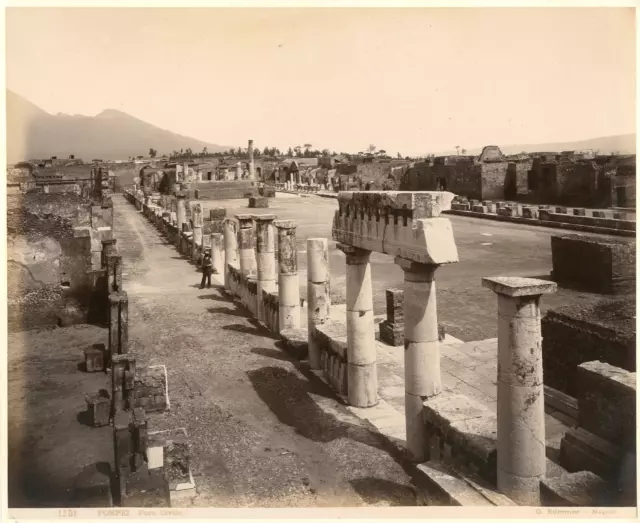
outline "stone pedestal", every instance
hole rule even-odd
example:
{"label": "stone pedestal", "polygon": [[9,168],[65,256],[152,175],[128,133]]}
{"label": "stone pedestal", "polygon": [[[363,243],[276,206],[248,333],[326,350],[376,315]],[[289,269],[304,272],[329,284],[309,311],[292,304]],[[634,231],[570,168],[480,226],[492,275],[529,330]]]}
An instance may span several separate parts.
{"label": "stone pedestal", "polygon": [[440,357],[435,284],[434,275],[438,265],[428,265],[414,262],[401,258],[395,258],[395,263],[404,270],[404,334],[405,404],[407,447],[416,462],[422,462],[427,458],[425,425],[422,417],[423,403],[425,399],[438,395],[442,390],[440,366]]}
{"label": "stone pedestal", "polygon": [[126,292],[122,291],[120,292],[113,292],[109,294],[109,331],[108,335],[109,355],[112,359],[114,355],[121,354],[126,354],[128,351],[128,297]]}
{"label": "stone pedestal", "polygon": [[253,218],[256,224],[257,254],[257,316],[259,321],[265,322],[264,303],[262,296],[263,291],[270,292],[274,292],[276,288],[275,255],[275,233],[273,222],[276,218],[275,215],[254,215]]}
{"label": "stone pedestal", "polygon": [[348,401],[352,406],[361,407],[370,407],[378,404],[377,389],[377,359],[374,327],[370,257],[371,251],[342,244],[337,244],[338,248],[345,253],[347,266],[346,272],[347,344]]}
{"label": "stone pedestal", "polygon": [[225,271],[225,260],[224,241],[222,233],[211,233],[211,247],[212,263],[214,271],[217,274],[224,285]]}
{"label": "stone pedestal", "polygon": [[540,481],[546,474],[546,456],[543,375],[539,300],[542,294],[553,293],[557,288],[556,283],[528,278],[506,277],[483,278],[482,285],[498,293],[498,366],[497,415],[498,419],[497,450],[497,485],[499,490],[518,504],[530,506],[540,504]]}
{"label": "stone pedestal", "polygon": [[238,239],[239,261],[241,273],[247,277],[256,277],[256,260],[254,238],[253,215],[235,215],[239,225],[237,233]]}
{"label": "stone pedestal", "polygon": [[279,297],[279,330],[300,328],[300,306],[299,283],[297,265],[296,232],[296,223],[291,220],[276,220],[273,225],[277,228],[278,238],[278,249],[279,283],[278,287]]}
{"label": "stone pedestal", "polygon": [[203,245],[203,239],[202,235],[203,225],[203,221],[202,208],[200,204],[194,204],[191,209],[192,213],[193,229],[192,245],[191,260],[197,262],[198,258],[198,245]]}
{"label": "stone pedestal", "polygon": [[238,252],[236,232],[237,228],[237,223],[231,219],[225,219],[224,224],[224,239],[225,261],[224,271],[225,285],[225,289],[229,291],[231,288],[228,266],[229,265],[236,267],[238,263]]}
{"label": "stone pedestal", "polygon": [[116,246],[117,240],[114,238],[102,239],[102,247],[101,266],[106,269],[106,261],[109,256],[117,254]]}
{"label": "stone pedestal", "polygon": [[404,298],[404,291],[401,289],[386,289],[386,304],[387,318],[379,324],[380,336],[381,341],[393,346],[401,346],[404,342],[404,312],[403,308]]}
{"label": "stone pedestal", "polygon": [[316,325],[325,323],[329,317],[330,309],[330,279],[328,243],[326,238],[308,238],[307,243],[307,263],[308,333],[308,359],[311,370],[321,370],[321,362],[320,357],[321,349],[313,333]]}

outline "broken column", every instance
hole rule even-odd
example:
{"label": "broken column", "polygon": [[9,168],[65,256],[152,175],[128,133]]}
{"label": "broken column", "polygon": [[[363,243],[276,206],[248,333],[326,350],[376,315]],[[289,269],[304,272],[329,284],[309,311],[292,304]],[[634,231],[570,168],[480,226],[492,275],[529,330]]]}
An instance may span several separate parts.
{"label": "broken column", "polygon": [[222,233],[211,233],[211,249],[212,263],[215,274],[217,274],[224,285],[225,271],[225,260],[224,241]]}
{"label": "broken column", "polygon": [[237,232],[238,238],[239,264],[241,273],[248,278],[256,276],[256,258],[254,242],[253,216],[249,215],[237,215],[234,217],[238,220],[239,227]]}
{"label": "broken column", "polygon": [[482,278],[482,285],[492,290],[498,295],[498,365],[497,388],[497,489],[520,505],[540,505],[540,481],[546,474],[546,462],[545,423],[540,312],[539,304],[541,295],[556,292],[556,283],[535,279],[511,277]]}
{"label": "broken column", "polygon": [[308,359],[311,370],[321,370],[321,350],[317,340],[313,334],[315,325],[323,324],[329,319],[330,305],[330,279],[328,247],[327,238],[308,238],[307,243],[307,274],[308,344]]}
{"label": "broken column", "polygon": [[117,254],[116,245],[117,240],[114,238],[102,239],[102,246],[101,267],[106,268],[107,263],[107,259],[109,256]]}
{"label": "broken column", "polygon": [[404,270],[404,296],[403,300],[404,322],[405,408],[407,447],[415,461],[422,462],[427,458],[426,447],[426,432],[422,414],[424,400],[439,394],[442,390],[440,367],[440,355],[436,300],[436,292],[434,275],[438,266],[418,263],[397,257],[394,262]]}
{"label": "broken column", "polygon": [[279,302],[279,330],[300,329],[300,306],[299,283],[297,265],[296,234],[296,223],[291,220],[278,220],[273,223],[278,233],[278,257],[279,273],[278,280]]}
{"label": "broken column", "polygon": [[275,258],[275,239],[273,223],[276,217],[275,215],[254,215],[253,218],[256,223],[257,276],[257,316],[259,321],[265,322],[264,307],[264,302],[262,298],[263,291],[272,292],[276,291]]}
{"label": "broken column", "polygon": [[236,267],[238,262],[238,252],[236,232],[237,226],[235,220],[229,219],[224,219],[224,241],[225,259],[224,274],[225,288],[227,291],[231,290],[231,281],[228,268],[229,265]]}
{"label": "broken column", "polygon": [[106,259],[107,279],[106,277],[107,285],[107,293],[115,292],[119,292],[123,289],[122,282],[122,256],[117,254],[109,254]]}
{"label": "broken column", "polygon": [[109,294],[109,331],[108,335],[109,353],[111,357],[118,354],[124,354],[128,352],[128,297],[125,291],[113,292]]}
{"label": "broken column", "polygon": [[203,224],[202,208],[199,203],[193,205],[191,209],[192,218],[193,222],[193,230],[191,259],[197,262],[198,254],[198,245],[203,245],[203,238],[202,234]]}
{"label": "broken column", "polygon": [[181,235],[183,228],[183,224],[186,223],[186,194],[179,191],[176,195],[176,215],[178,235],[177,242],[179,248],[181,241]]}
{"label": "broken column", "polygon": [[254,157],[253,144],[253,140],[249,140],[248,143],[249,168],[249,179],[254,180],[255,178],[255,166]]}
{"label": "broken column", "polygon": [[377,390],[377,359],[374,327],[370,257],[371,251],[343,244],[337,244],[338,248],[345,253],[347,266],[346,275],[347,334],[348,388],[348,400],[350,405],[357,407],[369,407],[374,406],[378,403]]}

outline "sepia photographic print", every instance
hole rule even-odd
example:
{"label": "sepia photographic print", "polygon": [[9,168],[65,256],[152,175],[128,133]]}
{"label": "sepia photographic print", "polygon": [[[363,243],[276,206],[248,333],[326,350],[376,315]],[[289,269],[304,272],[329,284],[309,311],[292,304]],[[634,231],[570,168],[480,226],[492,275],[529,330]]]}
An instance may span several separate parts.
{"label": "sepia photographic print", "polygon": [[6,130],[6,366],[3,510],[6,520],[193,517],[362,518],[636,518],[636,11],[634,2],[574,5],[568,2],[478,6],[471,3],[323,4],[132,4],[55,6],[8,4],[5,10]]}

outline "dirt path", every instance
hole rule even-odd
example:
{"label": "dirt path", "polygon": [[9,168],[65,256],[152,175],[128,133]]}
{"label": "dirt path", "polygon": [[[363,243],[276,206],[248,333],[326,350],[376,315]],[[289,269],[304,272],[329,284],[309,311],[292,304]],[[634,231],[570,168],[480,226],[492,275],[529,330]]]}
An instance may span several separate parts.
{"label": "dirt path", "polygon": [[249,317],[246,310],[236,307],[220,288],[199,290],[200,274],[142,218],[122,196],[114,196],[115,232],[124,262],[124,286],[129,296],[130,338],[141,363],[161,363],[167,365],[171,411],[153,419],[152,428],[186,427],[192,441],[193,471],[199,493],[193,504],[197,506],[235,507],[280,507],[394,505],[413,505],[414,501],[409,478],[398,456],[384,446],[384,441],[338,403],[328,389],[307,377],[279,347],[277,339]]}

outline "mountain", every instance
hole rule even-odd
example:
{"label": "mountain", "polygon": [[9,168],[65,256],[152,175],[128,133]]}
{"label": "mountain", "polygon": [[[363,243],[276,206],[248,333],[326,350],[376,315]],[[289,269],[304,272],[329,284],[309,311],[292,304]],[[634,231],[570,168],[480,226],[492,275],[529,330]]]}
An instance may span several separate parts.
{"label": "mountain", "polygon": [[[534,144],[522,144],[510,145],[490,144],[493,145],[498,145],[504,154],[516,154],[522,152],[532,153],[533,152],[558,152],[565,151],[596,150],[603,154],[607,154],[615,152],[622,154],[636,154],[636,137],[635,133],[626,134],[594,138],[585,140],[569,142],[561,142]],[[478,155],[482,152],[482,147],[467,150],[466,154],[473,155]],[[447,155],[457,155],[456,149],[449,151],[434,153],[436,156]]]}
{"label": "mountain", "polygon": [[198,153],[205,147],[211,152],[223,151],[229,147],[213,144],[164,130],[117,110],[108,109],[93,117],[80,115],[50,114],[14,92],[7,90],[7,160],[10,164],[24,160],[46,158],[57,156],[61,158],[67,157],[71,154],[86,161],[96,158],[111,160],[128,158],[132,156],[147,155],[149,148],[154,148],[161,154],[167,154],[175,150],[190,148]]}

